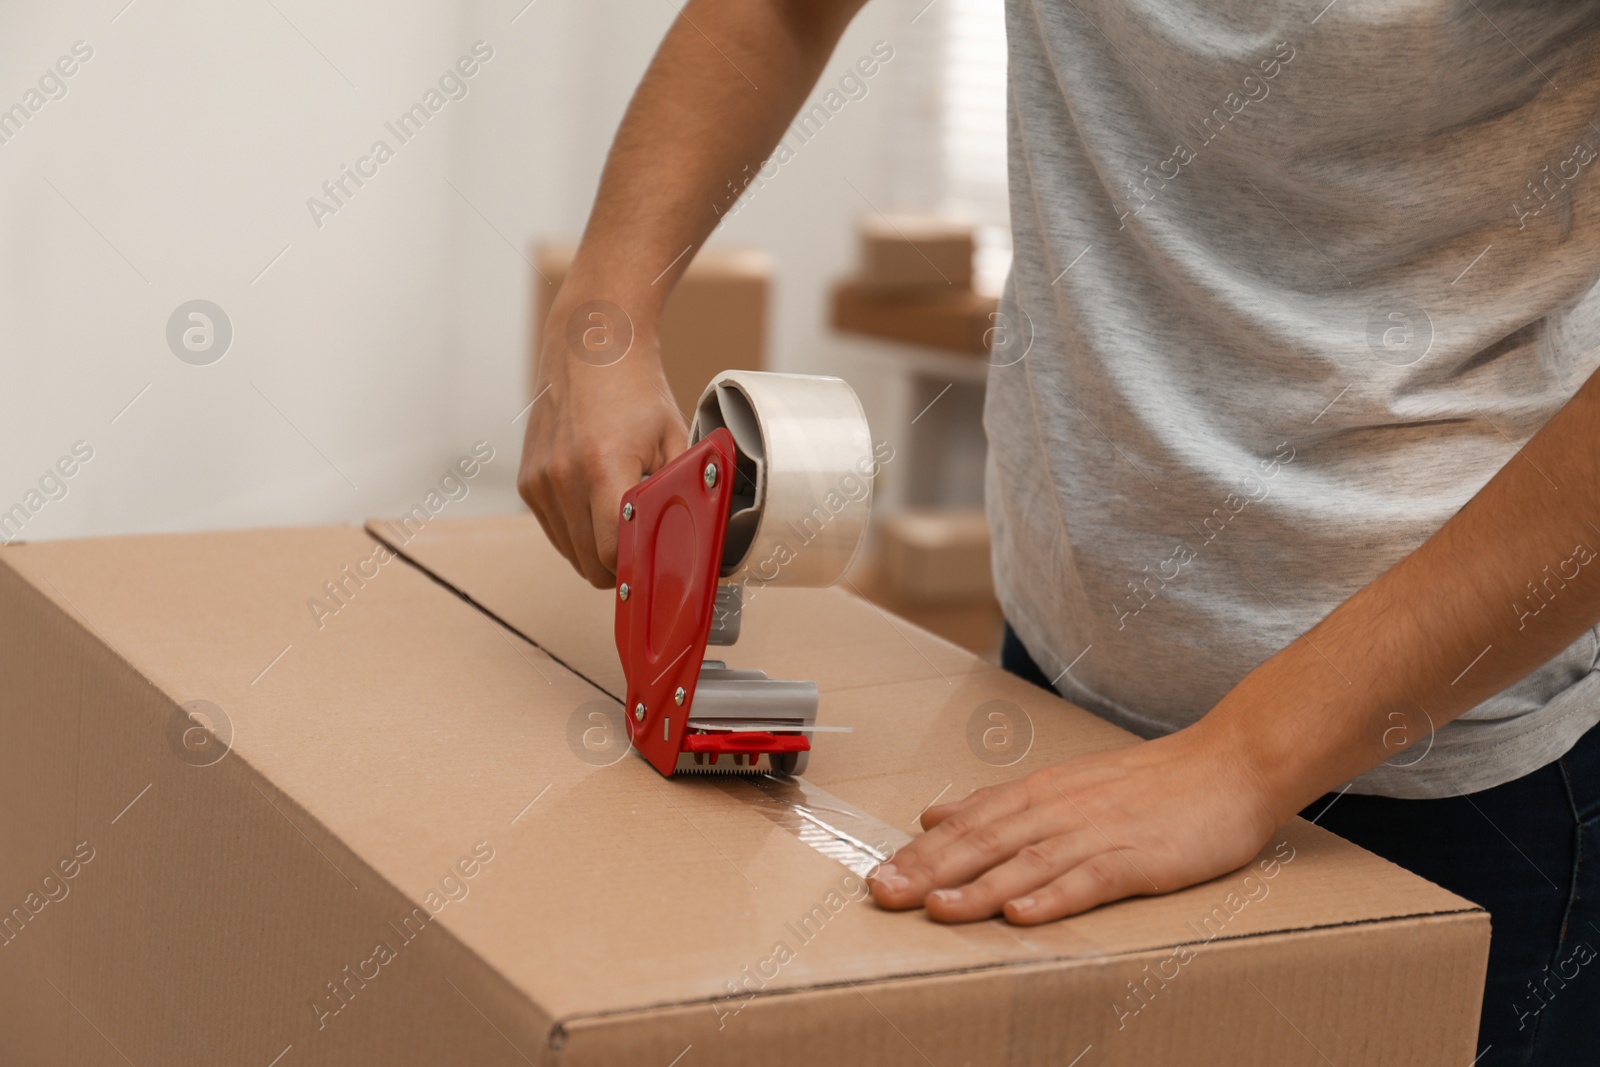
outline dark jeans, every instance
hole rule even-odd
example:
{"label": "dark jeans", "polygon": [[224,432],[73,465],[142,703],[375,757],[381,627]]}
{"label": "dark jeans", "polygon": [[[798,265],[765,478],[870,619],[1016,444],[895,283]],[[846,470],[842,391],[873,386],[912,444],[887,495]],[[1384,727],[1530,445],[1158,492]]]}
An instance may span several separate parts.
{"label": "dark jeans", "polygon": [[[1405,800],[1376,796],[1327,794],[1300,814],[1331,831],[1489,910],[1493,926],[1477,1049],[1484,1052],[1476,1067],[1563,1067],[1600,1063],[1600,727],[1590,729],[1567,755],[1519,779],[1478,793],[1431,800]],[[1048,680],[1007,626],[1001,665],[1024,679],[1049,689]]]}

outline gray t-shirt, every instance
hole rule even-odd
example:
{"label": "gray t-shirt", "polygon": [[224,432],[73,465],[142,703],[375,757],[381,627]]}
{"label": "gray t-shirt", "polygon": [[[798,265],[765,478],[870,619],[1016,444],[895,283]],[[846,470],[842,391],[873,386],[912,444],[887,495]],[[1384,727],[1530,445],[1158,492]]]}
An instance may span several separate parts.
{"label": "gray t-shirt", "polygon": [[[985,418],[997,588],[1009,622],[1062,695],[1148,738],[1196,721],[1247,673],[1423,542],[1499,471],[1600,365],[1600,7],[1593,3],[1328,0],[1009,0],[1009,156],[1015,260],[1007,292],[1015,329],[992,362]],[[1422,799],[1490,788],[1560,757],[1600,716],[1599,637],[1589,631],[1538,670],[1354,783],[1353,791]],[[1600,532],[1539,573],[1511,614],[1539,609],[1600,549]]]}

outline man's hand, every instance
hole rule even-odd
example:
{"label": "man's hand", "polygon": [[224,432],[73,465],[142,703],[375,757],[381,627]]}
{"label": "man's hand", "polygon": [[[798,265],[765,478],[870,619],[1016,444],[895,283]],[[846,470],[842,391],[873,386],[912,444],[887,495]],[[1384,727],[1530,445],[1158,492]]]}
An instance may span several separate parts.
{"label": "man's hand", "polygon": [[583,335],[583,330],[570,331],[558,305],[546,326],[533,407],[530,411],[518,481],[519,494],[532,509],[551,541],[588,581],[601,588],[613,585],[617,557],[618,511],[622,494],[687,447],[687,427],[673,402],[655,350],[655,334],[638,323],[628,328],[633,346],[617,361],[589,360],[571,350],[570,334]]}
{"label": "man's hand", "polygon": [[[620,494],[686,447],[686,429],[666,386],[656,349],[655,329],[669,292],[702,244],[766,160],[821,73],[842,32],[864,0],[686,0],[627,109],[604,168],[593,211],[547,325],[518,485],[554,545],[594,586],[613,583]],[[589,333],[589,312],[596,304],[624,312],[631,321],[632,346],[620,361],[584,358],[568,335],[575,315],[579,338]]]}
{"label": "man's hand", "polygon": [[875,902],[891,910],[924,906],[931,918],[948,923],[984,919],[1002,912],[1013,924],[1043,923],[1129,896],[1170,892],[1237,869],[1256,855],[1282,820],[1236,747],[1203,723],[1162,738],[1080,758],[1036,772],[1018,781],[978,790],[966,799],[929,809],[921,819],[927,832],[900,851],[871,878]]}

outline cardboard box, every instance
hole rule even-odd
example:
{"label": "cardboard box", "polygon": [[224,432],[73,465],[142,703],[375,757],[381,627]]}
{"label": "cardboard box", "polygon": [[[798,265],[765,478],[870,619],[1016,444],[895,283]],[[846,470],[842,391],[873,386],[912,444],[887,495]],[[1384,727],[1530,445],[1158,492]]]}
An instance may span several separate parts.
{"label": "cardboard box", "polygon": [[879,563],[886,582],[896,595],[916,603],[983,602],[993,600],[990,533],[985,513],[980,509],[906,509],[878,515],[874,530]]}
{"label": "cardboard box", "polygon": [[848,573],[846,588],[852,593],[878,606],[898,620],[905,620],[991,663],[999,663],[1004,629],[1004,614],[994,597],[962,602],[929,603],[903,598],[883,577],[877,554],[868,552]]}
{"label": "cardboard box", "polygon": [[964,289],[885,290],[856,278],[835,283],[831,296],[830,323],[835,330],[906,343],[929,346],[978,357],[988,357],[990,336],[1000,304],[999,299]]}
{"label": "cardboard box", "polygon": [[[318,528],[9,545],[0,549],[0,833],[0,1058],[7,1064],[561,1064],[1084,1064],[1450,1064],[1470,1063],[1489,931],[1483,911],[1310,825],[1293,822],[1263,855],[1274,875],[1241,873],[1164,897],[1130,900],[1034,930],[988,922],[950,928],[858,899],[851,836],[905,832],[926,803],[1081,752],[1129,743],[1121,732],[841,592],[766,590],[752,603],[733,659],[820,681],[823,719],[856,732],[820,735],[807,785],[664,779],[623,749],[597,754],[621,679],[611,649],[611,593],[587,588],[545,544],[530,517],[377,529],[430,574],[357,529]],[[968,738],[998,711],[1031,737],[1011,767]]]}
{"label": "cardboard box", "polygon": [[[675,403],[686,416],[691,415],[703,389],[715,374],[728,369],[762,370],[766,364],[766,322],[772,269],[770,258],[759,249],[712,246],[700,249],[668,298],[659,328],[660,355]],[[536,300],[532,360],[538,360],[545,322],[557,290],[564,281],[577,247],[571,243],[543,244],[535,251],[539,270],[549,281],[534,277]]]}
{"label": "cardboard box", "polygon": [[861,280],[871,286],[891,288],[931,287],[968,289],[972,287],[975,232],[972,224],[936,216],[904,213],[889,215],[875,213],[862,217],[859,224],[862,269]]}

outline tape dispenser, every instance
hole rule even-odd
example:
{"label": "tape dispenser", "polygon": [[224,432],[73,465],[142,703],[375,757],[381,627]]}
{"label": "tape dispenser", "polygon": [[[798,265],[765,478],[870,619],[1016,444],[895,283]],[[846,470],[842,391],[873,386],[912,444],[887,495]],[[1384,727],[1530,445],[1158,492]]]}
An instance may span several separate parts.
{"label": "tape dispenser", "polygon": [[872,446],[865,415],[853,390],[842,378],[728,370],[714,378],[698,402],[687,449],[622,496],[614,635],[628,685],[624,712],[632,744],[659,773],[803,773],[817,726],[818,691],[813,681],[772,679],[759,670],[729,668],[722,661],[704,658],[708,646],[729,646],[739,638],[743,602],[767,585],[826,586],[843,576],[861,546],[870,507]]}

